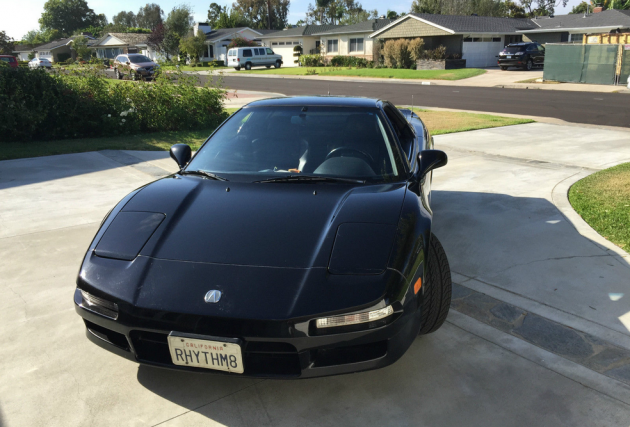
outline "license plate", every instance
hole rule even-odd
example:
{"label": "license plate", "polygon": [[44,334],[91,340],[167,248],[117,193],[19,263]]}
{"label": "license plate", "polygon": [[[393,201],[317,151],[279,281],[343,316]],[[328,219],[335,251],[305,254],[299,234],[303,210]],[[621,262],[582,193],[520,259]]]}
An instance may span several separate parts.
{"label": "license plate", "polygon": [[242,374],[244,371],[241,347],[238,339],[227,339],[224,341],[220,341],[205,339],[201,339],[194,335],[172,332],[168,337],[168,344],[172,360],[175,365],[195,367],[208,369],[225,371]]}
{"label": "license plate", "polygon": [[508,56],[505,58],[509,59],[512,59],[512,56]]}

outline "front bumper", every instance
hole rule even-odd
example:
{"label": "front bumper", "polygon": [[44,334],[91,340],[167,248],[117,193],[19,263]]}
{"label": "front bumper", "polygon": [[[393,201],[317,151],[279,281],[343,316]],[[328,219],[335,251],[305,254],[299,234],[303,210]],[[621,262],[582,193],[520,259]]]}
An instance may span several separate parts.
{"label": "front bumper", "polygon": [[520,67],[525,66],[526,62],[520,59],[515,58],[509,59],[503,59],[499,58],[497,62],[499,66],[516,67]]}
{"label": "front bumper", "polygon": [[[113,320],[83,308],[81,294],[77,288],[74,295],[75,309],[84,320],[88,339],[103,348],[129,360],[148,365],[172,369],[226,375],[273,378],[308,378],[341,374],[376,369],[392,364],[402,356],[416,337],[420,322],[419,311],[410,304],[405,308],[401,307],[385,325],[366,330],[321,335],[309,333],[308,327],[309,321],[299,324],[281,321],[263,321],[228,319],[205,319],[199,316],[181,315],[170,313],[161,313],[161,329],[155,329],[146,319],[125,317],[126,321]],[[240,338],[243,342],[242,349],[245,374],[237,374],[198,368],[192,368],[174,365],[171,360],[166,337],[171,331],[200,333],[210,336],[221,336],[227,338]],[[173,329],[165,326],[172,322]]]}

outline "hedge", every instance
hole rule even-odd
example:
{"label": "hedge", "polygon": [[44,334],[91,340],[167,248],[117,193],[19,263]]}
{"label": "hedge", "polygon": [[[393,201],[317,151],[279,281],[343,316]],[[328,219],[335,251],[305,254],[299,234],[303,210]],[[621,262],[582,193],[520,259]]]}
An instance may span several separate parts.
{"label": "hedge", "polygon": [[331,60],[331,66],[351,67],[355,67],[366,68],[371,66],[372,61],[369,61],[364,58],[360,57],[352,56],[344,56],[338,55],[340,56],[334,56]]}
{"label": "hedge", "polygon": [[0,141],[23,141],[102,136],[146,132],[203,129],[217,126],[228,117],[223,106],[226,93],[222,88],[208,86],[196,87],[197,77],[178,73],[165,73],[157,78],[155,82],[111,82],[100,72],[95,69],[67,74],[48,73],[42,70],[13,69],[3,66],[0,70]]}

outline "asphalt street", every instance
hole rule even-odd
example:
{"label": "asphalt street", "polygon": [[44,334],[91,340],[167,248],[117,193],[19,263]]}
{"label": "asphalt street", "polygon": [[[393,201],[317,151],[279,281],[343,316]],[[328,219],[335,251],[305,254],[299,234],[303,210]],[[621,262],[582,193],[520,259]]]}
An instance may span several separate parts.
{"label": "asphalt street", "polygon": [[[329,91],[331,95],[363,96],[386,99],[398,105],[411,105],[413,96],[415,106],[420,106],[445,108],[557,118],[569,122],[611,126],[630,127],[630,115],[627,108],[630,103],[630,95],[621,93],[601,93],[552,90],[532,90],[428,85],[400,83],[330,81],[283,78],[237,77],[223,76],[224,85],[231,89],[276,92],[288,95],[327,95]],[[204,83],[209,76],[199,76]]]}

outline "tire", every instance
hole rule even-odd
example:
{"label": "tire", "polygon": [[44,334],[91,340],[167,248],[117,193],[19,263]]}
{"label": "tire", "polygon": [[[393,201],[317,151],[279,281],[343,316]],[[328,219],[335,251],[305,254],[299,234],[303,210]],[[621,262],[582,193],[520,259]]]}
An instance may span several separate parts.
{"label": "tire", "polygon": [[526,65],[525,64],[525,68],[527,71],[531,71],[533,68],[533,63],[531,59],[528,59]]}
{"label": "tire", "polygon": [[245,68],[247,70],[251,70],[251,63],[246,63]]}
{"label": "tire", "polygon": [[265,67],[268,69],[272,68],[271,67],[271,65],[266,65]]}
{"label": "tire", "polygon": [[122,75],[119,71],[120,70],[116,69],[114,70],[115,78],[119,80],[122,79],[123,76]]}
{"label": "tire", "polygon": [[424,335],[434,332],[442,326],[448,314],[450,306],[452,291],[452,286],[450,269],[446,254],[441,244],[435,235],[432,232],[429,243],[428,272],[426,279],[423,284],[424,290],[424,296],[421,308],[421,323],[419,335]]}
{"label": "tire", "polygon": [[137,80],[137,76],[135,72],[130,71],[130,78],[132,81],[136,81]]}
{"label": "tire", "polygon": [[275,66],[275,68],[281,68],[281,63],[278,59],[278,61],[276,61]]}
{"label": "tire", "polygon": [[503,71],[505,71],[509,68],[505,66],[501,66],[500,69]]}
{"label": "tire", "polygon": [[234,68],[236,71],[240,71],[242,69],[240,67],[236,67]]}

